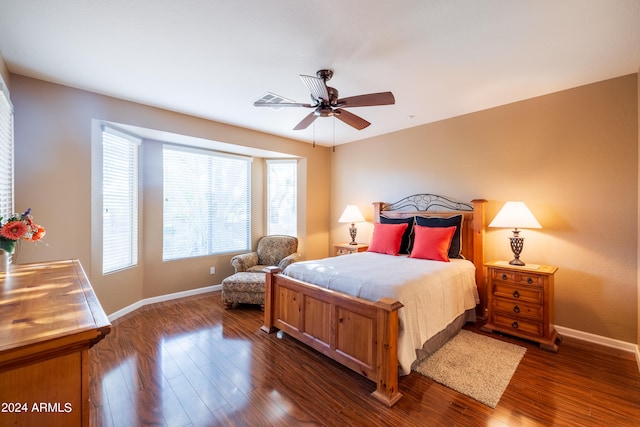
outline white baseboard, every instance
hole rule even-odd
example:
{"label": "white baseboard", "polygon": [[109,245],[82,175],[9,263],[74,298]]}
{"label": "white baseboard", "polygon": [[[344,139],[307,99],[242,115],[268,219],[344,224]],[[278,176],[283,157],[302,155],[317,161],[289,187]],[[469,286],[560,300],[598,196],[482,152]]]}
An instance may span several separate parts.
{"label": "white baseboard", "polygon": [[601,336],[577,330],[555,325],[555,328],[560,335],[578,339],[589,342],[610,347],[629,352],[634,353],[639,370],[640,372],[640,347],[636,344]]}
{"label": "white baseboard", "polygon": [[109,315],[108,316],[109,320],[113,321],[142,307],[150,304],[177,299],[200,294],[220,290],[222,285],[213,285],[205,287],[164,295],[148,298],[138,301]]}

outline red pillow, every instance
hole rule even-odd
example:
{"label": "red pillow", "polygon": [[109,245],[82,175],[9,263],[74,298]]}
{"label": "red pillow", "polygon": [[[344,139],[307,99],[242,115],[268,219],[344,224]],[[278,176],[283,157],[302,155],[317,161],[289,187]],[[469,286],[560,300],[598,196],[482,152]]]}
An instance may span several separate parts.
{"label": "red pillow", "polygon": [[447,227],[430,227],[415,225],[414,230],[415,234],[414,243],[410,258],[416,258],[450,262],[448,254],[456,228],[455,226]]}
{"label": "red pillow", "polygon": [[403,234],[408,225],[407,223],[397,224],[389,224],[375,223],[372,239],[368,251],[392,255],[398,255]]}

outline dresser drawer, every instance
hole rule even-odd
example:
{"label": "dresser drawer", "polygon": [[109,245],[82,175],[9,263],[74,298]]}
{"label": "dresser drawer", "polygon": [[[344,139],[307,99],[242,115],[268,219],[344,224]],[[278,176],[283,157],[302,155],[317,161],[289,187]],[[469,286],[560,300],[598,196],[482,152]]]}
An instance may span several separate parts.
{"label": "dresser drawer", "polygon": [[498,312],[491,313],[490,321],[496,328],[508,333],[512,333],[515,335],[521,335],[530,336],[535,338],[542,337],[544,333],[543,323],[505,315]]}
{"label": "dresser drawer", "polygon": [[519,319],[524,317],[533,320],[544,321],[544,306],[541,304],[527,304],[517,300],[511,299],[494,298],[492,301],[492,307],[493,311],[506,315],[510,315]]}
{"label": "dresser drawer", "polygon": [[544,299],[544,287],[536,287],[518,286],[507,282],[493,281],[491,291],[493,296],[508,299],[514,302],[521,301],[527,303],[542,304]]}

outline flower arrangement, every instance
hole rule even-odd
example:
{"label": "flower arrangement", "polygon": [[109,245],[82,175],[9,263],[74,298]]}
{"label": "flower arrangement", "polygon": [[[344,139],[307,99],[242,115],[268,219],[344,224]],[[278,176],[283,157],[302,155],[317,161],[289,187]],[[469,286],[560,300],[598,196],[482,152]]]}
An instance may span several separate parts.
{"label": "flower arrangement", "polygon": [[31,214],[31,207],[21,214],[16,213],[4,221],[0,216],[0,249],[10,254],[14,253],[17,241],[22,240],[33,242],[37,241],[43,238],[46,232],[43,227],[33,222]]}

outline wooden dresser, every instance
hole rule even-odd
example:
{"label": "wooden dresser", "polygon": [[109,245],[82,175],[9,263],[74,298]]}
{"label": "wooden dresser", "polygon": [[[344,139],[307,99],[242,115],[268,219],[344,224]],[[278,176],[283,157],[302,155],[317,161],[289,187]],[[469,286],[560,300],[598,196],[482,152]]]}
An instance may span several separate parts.
{"label": "wooden dresser", "polygon": [[497,261],[485,264],[488,271],[488,296],[487,300],[488,320],[482,329],[489,332],[498,331],[522,338],[531,340],[539,343],[541,348],[555,352],[559,351],[556,342],[561,340],[553,325],[554,277],[557,267],[544,265],[514,266],[502,261]]}
{"label": "wooden dresser", "polygon": [[9,266],[9,271],[0,275],[0,425],[41,426],[89,426],[89,348],[106,336],[111,331],[111,326],[78,260]]}

